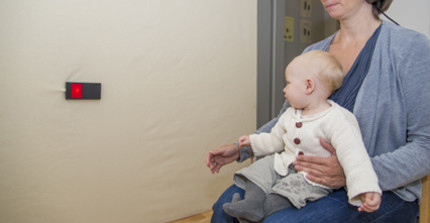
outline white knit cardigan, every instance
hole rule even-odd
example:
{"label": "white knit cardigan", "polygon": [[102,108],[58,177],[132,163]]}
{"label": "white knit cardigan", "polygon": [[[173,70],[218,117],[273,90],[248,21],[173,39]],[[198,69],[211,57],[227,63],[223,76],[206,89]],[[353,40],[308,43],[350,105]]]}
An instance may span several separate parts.
{"label": "white knit cardigan", "polygon": [[[331,143],[335,149],[339,161],[343,168],[345,174],[348,193],[349,203],[356,206],[362,205],[359,195],[366,192],[375,192],[382,193],[378,185],[378,180],[371,163],[363,143],[358,123],[354,115],[331,100],[327,100],[332,106],[328,109],[318,114],[302,116],[300,111],[291,107],[282,115],[277,123],[272,129],[270,133],[263,133],[250,135],[251,146],[256,156],[261,156],[276,153],[274,163],[274,169],[279,175],[284,176],[288,174],[288,166],[295,160],[297,155],[302,152],[306,155],[320,156],[327,157],[331,154],[321,146],[319,139],[322,138]],[[316,186],[326,187],[308,180],[308,182]]]}

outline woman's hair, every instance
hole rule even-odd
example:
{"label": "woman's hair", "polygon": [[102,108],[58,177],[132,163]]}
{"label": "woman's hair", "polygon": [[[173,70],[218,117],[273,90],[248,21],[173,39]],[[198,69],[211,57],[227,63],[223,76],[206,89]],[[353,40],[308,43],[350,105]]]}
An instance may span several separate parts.
{"label": "woman's hair", "polygon": [[373,15],[378,18],[379,14],[387,10],[391,4],[393,0],[365,0],[370,4],[372,4],[373,8]]}
{"label": "woman's hair", "polygon": [[313,71],[315,76],[324,83],[329,90],[333,92],[339,88],[342,84],[344,77],[342,66],[338,60],[331,54],[325,51],[319,50],[313,50],[302,54],[297,58],[311,64],[309,68]]}

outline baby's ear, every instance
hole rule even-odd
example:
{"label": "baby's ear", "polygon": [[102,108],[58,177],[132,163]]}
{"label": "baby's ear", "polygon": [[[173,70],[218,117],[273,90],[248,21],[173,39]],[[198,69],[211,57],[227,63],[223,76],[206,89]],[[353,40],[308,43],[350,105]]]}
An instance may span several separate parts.
{"label": "baby's ear", "polygon": [[311,78],[307,78],[306,81],[306,93],[309,94],[313,93],[313,92],[315,88],[315,81]]}

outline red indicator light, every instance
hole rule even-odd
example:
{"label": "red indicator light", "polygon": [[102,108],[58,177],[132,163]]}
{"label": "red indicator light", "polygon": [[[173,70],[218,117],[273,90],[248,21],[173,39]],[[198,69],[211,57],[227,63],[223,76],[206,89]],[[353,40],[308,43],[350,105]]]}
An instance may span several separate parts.
{"label": "red indicator light", "polygon": [[85,100],[92,99],[101,99],[101,83],[93,83],[73,82],[66,82],[66,91],[65,93],[66,99],[87,99]]}
{"label": "red indicator light", "polygon": [[82,98],[82,84],[80,83],[72,83],[71,86],[71,98],[73,99],[77,99]]}

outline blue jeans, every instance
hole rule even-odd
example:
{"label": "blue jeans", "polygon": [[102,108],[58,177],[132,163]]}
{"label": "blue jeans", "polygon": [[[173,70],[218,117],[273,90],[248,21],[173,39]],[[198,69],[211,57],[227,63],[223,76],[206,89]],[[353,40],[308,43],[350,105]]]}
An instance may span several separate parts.
{"label": "blue jeans", "polygon": [[[356,207],[349,204],[345,189],[340,189],[316,201],[307,203],[305,207],[298,209],[292,207],[276,212],[264,220],[264,223],[300,223],[304,222],[321,223],[342,223],[346,222],[351,223],[359,222],[374,223],[383,223],[387,222],[394,223],[415,223],[419,207],[418,201],[410,202],[405,201],[393,193],[388,191],[383,193],[380,209],[372,213],[358,212]],[[220,197],[213,207],[214,212],[211,221],[213,223],[227,223],[238,222],[237,220],[225,213],[222,207],[223,203],[230,203],[234,193],[239,193],[243,199],[244,190],[232,184]]]}

